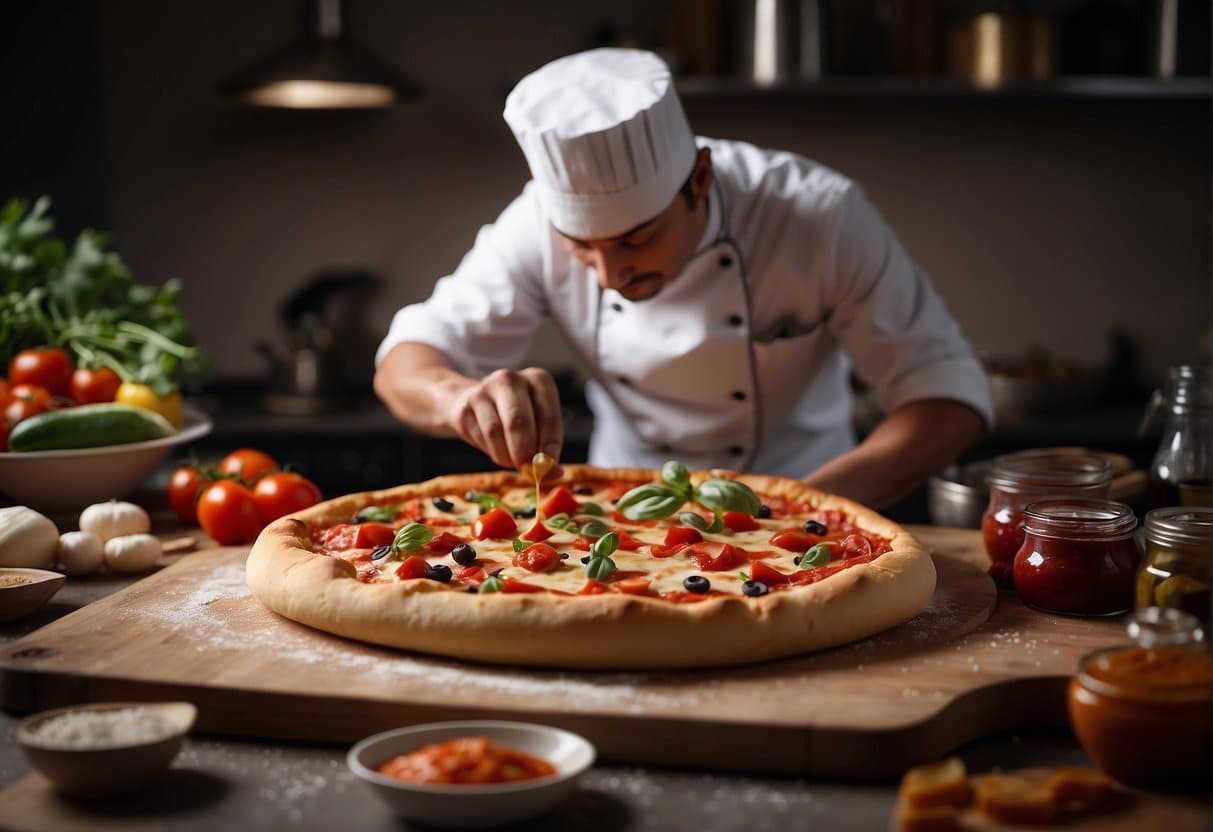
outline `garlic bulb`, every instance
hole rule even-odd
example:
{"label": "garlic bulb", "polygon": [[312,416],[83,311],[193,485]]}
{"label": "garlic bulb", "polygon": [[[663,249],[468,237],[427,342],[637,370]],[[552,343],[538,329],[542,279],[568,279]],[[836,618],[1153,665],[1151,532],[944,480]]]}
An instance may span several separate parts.
{"label": "garlic bulb", "polygon": [[59,532],[53,521],[41,514],[25,506],[0,508],[0,567],[47,568],[53,565],[59,540]]}
{"label": "garlic bulb", "polygon": [[146,511],[139,506],[129,502],[111,500],[107,502],[90,505],[80,515],[79,524],[80,530],[91,532],[104,542],[119,536],[149,533],[151,527],[150,518]]}
{"label": "garlic bulb", "polygon": [[83,531],[72,531],[60,536],[56,558],[63,571],[69,575],[83,575],[92,573],[101,568],[104,562],[103,545],[101,539],[91,532]]}
{"label": "garlic bulb", "polygon": [[149,534],[133,534],[111,538],[104,543],[104,560],[107,567],[116,572],[139,572],[148,570],[157,564],[161,556],[162,548],[159,539]]}

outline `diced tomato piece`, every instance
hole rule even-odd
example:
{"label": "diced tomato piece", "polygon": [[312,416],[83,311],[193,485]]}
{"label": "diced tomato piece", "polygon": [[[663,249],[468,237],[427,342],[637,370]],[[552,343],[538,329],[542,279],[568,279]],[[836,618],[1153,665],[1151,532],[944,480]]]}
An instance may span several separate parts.
{"label": "diced tomato piece", "polygon": [[457,546],[466,542],[457,536],[448,532],[442,532],[425,545],[426,550],[434,553],[443,554],[450,552]]}
{"label": "diced tomato piece", "polygon": [[395,530],[391,525],[380,523],[369,522],[358,524],[338,524],[322,531],[319,538],[320,544],[326,548],[335,551],[359,548],[373,549],[391,543],[395,536]]}
{"label": "diced tomato piece", "polygon": [[872,554],[873,550],[872,542],[866,536],[859,534],[850,534],[841,542],[842,558],[852,558]]}
{"label": "diced tomato piece", "polygon": [[559,553],[550,545],[543,543],[535,543],[522,551],[515,554],[512,560],[514,566],[526,569],[532,572],[545,572],[551,569],[560,562]]}
{"label": "diced tomato piece", "polygon": [[665,538],[664,543],[667,548],[676,544],[689,544],[699,542],[703,540],[702,534],[696,529],[688,527],[676,526],[670,528],[667,532]]}
{"label": "diced tomato piece", "polygon": [[594,541],[593,539],[586,537],[580,536],[573,541],[573,547],[579,550],[588,552],[591,548]]}
{"label": "diced tomato piece", "polygon": [[740,532],[754,530],[760,528],[760,524],[750,515],[739,512],[727,511],[723,511],[721,516],[726,527],[735,532]]}
{"label": "diced tomato piece", "polygon": [[487,574],[484,568],[479,566],[465,566],[460,569],[457,575],[459,580],[478,585],[487,578]]}
{"label": "diced tomato piece", "polygon": [[567,486],[561,485],[552,490],[543,501],[540,508],[543,517],[551,517],[562,513],[572,517],[580,510],[580,504]]}
{"label": "diced tomato piece", "polygon": [[488,512],[479,516],[473,521],[472,528],[473,537],[480,540],[489,539],[510,539],[514,537],[517,531],[515,520],[509,511],[501,507],[495,507]]}
{"label": "diced tomato piece", "polygon": [[507,577],[502,581],[502,591],[505,593],[533,593],[546,591],[545,588]]}
{"label": "diced tomato piece", "polygon": [[679,543],[666,546],[654,544],[649,544],[649,550],[652,556],[658,558],[667,558],[677,554],[693,544],[685,543]]}
{"label": "diced tomato piece", "polygon": [[424,524],[431,528],[446,527],[450,527],[460,525],[460,521],[456,518],[444,515],[439,516],[435,516],[424,518]]}
{"label": "diced tomato piece", "polygon": [[634,538],[626,532],[621,530],[613,530],[617,535],[619,540],[618,549],[625,551],[638,551],[641,545],[645,545],[642,542]]}
{"label": "diced tomato piece", "polygon": [[774,534],[768,542],[772,545],[791,552],[803,553],[817,543],[821,542],[824,538],[815,535],[811,535],[799,529],[782,529]]}
{"label": "diced tomato piece", "polygon": [[685,550],[703,571],[723,571],[731,569],[744,563],[745,559],[742,550],[728,543],[714,542],[699,542],[691,545]]}
{"label": "diced tomato piece", "polygon": [[640,595],[648,595],[651,581],[645,578],[633,577],[611,582],[611,587],[625,594]]}
{"label": "diced tomato piece", "polygon": [[771,587],[776,586],[781,586],[790,583],[790,577],[759,560],[752,563],[750,570],[750,578],[755,581],[759,581]]}
{"label": "diced tomato piece", "polygon": [[680,590],[673,590],[660,593],[660,597],[665,600],[675,603],[693,603],[705,600],[713,595],[719,594],[714,591],[707,593],[696,593]]}
{"label": "diced tomato piece", "polygon": [[396,577],[404,580],[421,578],[425,577],[428,568],[428,564],[425,558],[418,555],[414,555],[407,558],[396,571]]}
{"label": "diced tomato piece", "polygon": [[533,525],[520,535],[520,538],[529,542],[539,542],[550,538],[554,533],[541,522],[537,520]]}
{"label": "diced tomato piece", "polygon": [[586,584],[576,593],[579,595],[589,595],[602,594],[611,591],[605,584],[601,583],[594,579],[587,579]]}

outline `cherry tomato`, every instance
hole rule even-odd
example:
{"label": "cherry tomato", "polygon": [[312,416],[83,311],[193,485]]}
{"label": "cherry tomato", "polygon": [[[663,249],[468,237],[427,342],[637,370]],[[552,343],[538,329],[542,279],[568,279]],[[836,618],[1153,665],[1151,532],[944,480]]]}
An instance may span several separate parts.
{"label": "cherry tomato", "polygon": [[423,578],[427,575],[428,563],[423,556],[413,555],[404,560],[401,566],[396,570],[395,576],[403,580]]}
{"label": "cherry tomato", "polygon": [[580,510],[580,504],[567,486],[561,485],[551,491],[544,500],[541,506],[541,512],[544,517],[550,517],[563,513],[572,516]]}
{"label": "cherry tomato", "polygon": [[346,551],[352,549],[371,549],[391,544],[394,539],[396,531],[391,525],[383,523],[366,522],[357,524],[339,524],[324,530],[319,537],[319,542],[327,549],[334,551]]}
{"label": "cherry tomato", "polygon": [[257,481],[253,489],[253,496],[262,520],[267,523],[286,515],[314,505],[322,499],[320,490],[313,482],[296,473],[288,472],[277,472],[263,475]]}
{"label": "cherry tomato", "polygon": [[194,466],[184,465],[175,469],[170,476],[168,487],[168,497],[171,507],[182,522],[192,526],[198,524],[197,508],[196,506],[199,493],[212,480]]}
{"label": "cherry tomato", "polygon": [[50,407],[51,395],[46,388],[36,385],[22,383],[15,385],[10,389],[10,397],[4,411],[4,418],[11,425],[15,424],[21,420],[45,411]]}
{"label": "cherry tomato", "polygon": [[515,521],[511,513],[502,507],[497,507],[484,514],[479,516],[473,521],[472,528],[473,537],[480,540],[489,539],[510,539],[516,534],[517,528]]}
{"label": "cherry tomato", "polygon": [[554,533],[541,522],[536,522],[519,536],[522,540],[530,542],[539,542],[550,538]]}
{"label": "cherry tomato", "polygon": [[66,396],[70,393],[70,382],[73,368],[70,356],[63,349],[46,347],[21,350],[10,362],[8,379],[11,385],[31,384],[46,388],[51,395]]}
{"label": "cherry tomato", "polygon": [[767,565],[762,560],[756,560],[751,564],[750,571],[750,579],[761,582],[769,586],[778,586],[786,584],[790,582],[789,576]]}
{"label": "cherry tomato", "polygon": [[122,383],[121,379],[113,369],[102,367],[97,369],[77,368],[72,374],[70,380],[70,396],[77,404],[104,403],[114,401],[118,389]]}
{"label": "cherry tomato", "polygon": [[822,537],[809,534],[798,529],[784,529],[775,533],[769,540],[771,545],[793,552],[803,553],[817,543],[822,542]]}
{"label": "cherry tomato", "polygon": [[703,540],[701,533],[697,529],[686,527],[672,527],[667,531],[664,543],[666,547],[678,544],[688,544],[700,542]]}
{"label": "cherry tomato", "polygon": [[0,417],[0,452],[7,451],[8,449],[8,437],[10,430],[9,422],[4,418]]}
{"label": "cherry tomato", "polygon": [[263,527],[252,492],[245,486],[234,480],[224,479],[210,484],[202,490],[197,502],[198,521],[203,530],[220,545],[233,545],[251,542]]}
{"label": "cherry tomato", "polygon": [[219,473],[236,475],[248,483],[254,483],[263,475],[280,469],[280,467],[275,459],[261,451],[249,448],[241,448],[230,453],[221,460],[218,467]]}
{"label": "cherry tomato", "polygon": [[741,565],[745,562],[745,557],[740,549],[727,543],[713,542],[701,542],[690,545],[684,550],[698,565],[702,571],[725,571]]}
{"label": "cherry tomato", "polygon": [[755,518],[748,514],[725,510],[722,514],[722,518],[726,527],[735,532],[748,531],[760,528]]}
{"label": "cherry tomato", "polygon": [[10,388],[8,382],[4,379],[0,377],[0,409],[7,404],[10,394]]}
{"label": "cherry tomato", "polygon": [[545,543],[534,543],[522,551],[515,554],[512,560],[512,565],[534,572],[546,572],[552,568],[560,562],[559,553],[551,546]]}

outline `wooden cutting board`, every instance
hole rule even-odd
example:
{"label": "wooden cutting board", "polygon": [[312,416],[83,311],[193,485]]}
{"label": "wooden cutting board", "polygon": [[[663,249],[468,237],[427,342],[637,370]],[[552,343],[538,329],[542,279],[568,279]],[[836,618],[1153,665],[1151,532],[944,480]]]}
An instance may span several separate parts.
{"label": "wooden cutting board", "polygon": [[327,635],[275,616],[249,595],[243,576],[244,548],[220,548],[200,552],[0,649],[0,706],[19,713],[81,702],[126,699],[188,699],[199,706],[198,732],[343,743],[400,725],[458,718],[509,718],[539,721],[576,731],[593,741],[604,759],[719,769],[886,778],[988,733],[1043,723],[1065,724],[1064,685],[1084,653],[1125,641],[1121,622],[1109,620],[1067,618],[1031,611],[1011,593],[998,593],[980,566],[986,562],[977,531],[920,527],[910,530],[935,551],[939,589],[926,609],[911,622],[859,643],[793,659],[723,670],[658,673],[599,673],[503,668],[388,650]]}

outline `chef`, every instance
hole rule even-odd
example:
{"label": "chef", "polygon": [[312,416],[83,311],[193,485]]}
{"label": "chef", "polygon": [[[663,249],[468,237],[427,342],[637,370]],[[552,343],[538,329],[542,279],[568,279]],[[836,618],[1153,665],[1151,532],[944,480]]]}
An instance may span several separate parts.
{"label": "chef", "polygon": [[[492,225],[485,226],[455,272],[438,280],[430,299],[398,310],[378,351],[374,390],[399,420],[424,433],[460,437],[504,467],[516,468],[540,450],[558,458],[563,441],[560,401],[551,374],[539,367],[521,368],[536,328],[547,318],[555,324],[588,378],[586,396],[595,416],[588,461],[598,466],[655,467],[675,458],[692,468],[718,467],[789,476],[877,508],[910,492],[982,435],[993,416],[988,381],[971,347],[934,289],[856,184],[807,158],[737,142],[697,137],[691,132],[666,65],[654,53],[626,49],[598,49],[558,59],[522,79],[507,98],[504,116],[523,150],[533,178]],[[860,444],[852,426],[851,371],[872,388],[884,418]]]}

